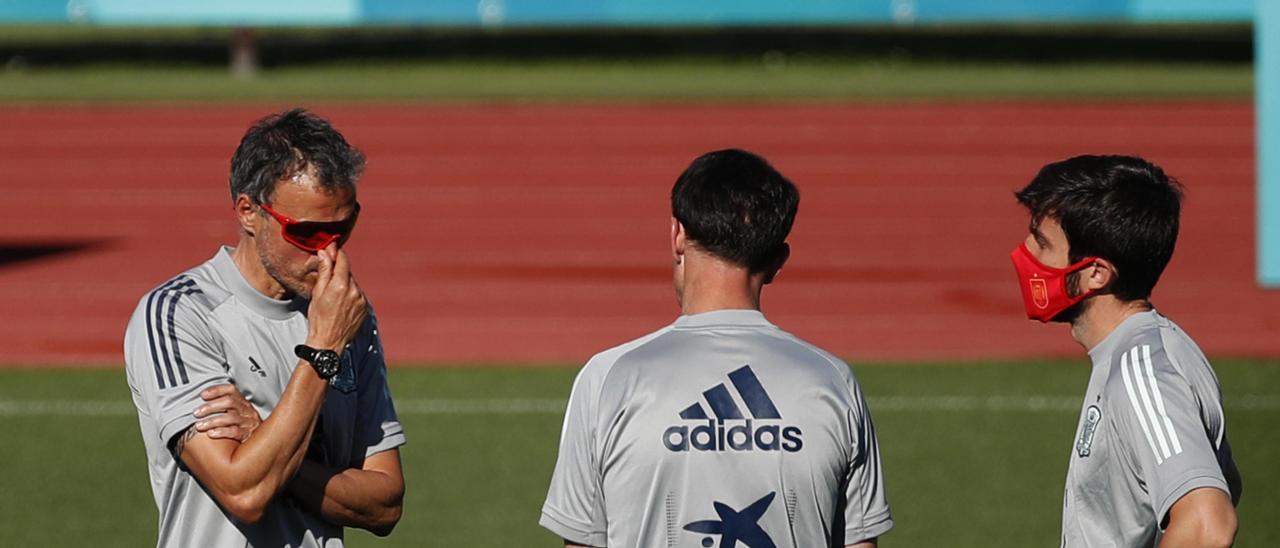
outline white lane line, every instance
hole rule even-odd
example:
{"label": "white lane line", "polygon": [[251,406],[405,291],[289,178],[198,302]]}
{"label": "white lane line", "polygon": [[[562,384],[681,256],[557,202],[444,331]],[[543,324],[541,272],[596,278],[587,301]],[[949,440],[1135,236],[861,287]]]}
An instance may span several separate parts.
{"label": "white lane line", "polygon": [[1063,411],[1079,410],[1081,403],[1080,398],[1033,395],[1031,396],[992,396],[986,397],[964,396],[911,396],[869,397],[867,403],[872,412],[951,411]]}
{"label": "white lane line", "polygon": [[0,400],[0,416],[124,416],[134,414],[134,407],[129,401],[82,401],[60,400],[42,400],[22,401]]}
{"label": "white lane line", "polygon": [[563,413],[568,401],[559,399],[410,399],[395,402],[396,411],[400,414],[450,415],[481,414],[553,414],[558,415]]}
{"label": "white lane line", "polygon": [[[868,405],[872,412],[943,411],[1047,411],[1053,412],[1078,411],[1082,408],[1082,401],[1079,397],[1035,395],[1018,396],[912,396],[868,397]],[[1265,411],[1280,410],[1280,395],[1247,395],[1226,398],[1225,407],[1229,410],[1252,411],[1261,410]]]}
{"label": "white lane line", "polygon": [[[562,414],[566,404],[565,400],[557,399],[409,399],[397,400],[395,406],[400,415],[509,415]],[[27,400],[0,400],[0,417],[29,416],[133,416],[135,412],[134,406],[128,401]]]}
{"label": "white lane line", "polygon": [[[1075,397],[1038,395],[1018,396],[892,396],[867,398],[872,413],[901,412],[973,411],[1012,412],[1074,412],[1081,408],[1081,400]],[[560,399],[442,399],[427,398],[396,400],[396,409],[402,415],[561,415],[564,411],[567,401]],[[59,416],[134,416],[135,410],[131,402],[118,400],[0,400],[0,417]],[[1228,410],[1247,411],[1269,411],[1280,410],[1280,395],[1247,395],[1228,398],[1225,406]]]}

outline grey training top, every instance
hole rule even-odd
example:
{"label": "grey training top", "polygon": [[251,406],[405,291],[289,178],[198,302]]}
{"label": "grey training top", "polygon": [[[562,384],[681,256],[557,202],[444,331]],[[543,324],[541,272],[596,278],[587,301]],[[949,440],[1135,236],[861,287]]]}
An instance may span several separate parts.
{"label": "grey training top", "polygon": [[[159,514],[158,547],[241,547],[248,546],[337,548],[343,545],[343,529],[305,510],[284,494],[271,503],[260,523],[245,525],[223,511],[192,475],[181,467],[170,452],[171,441],[197,421],[192,412],[203,403],[199,392],[214,385],[233,382],[265,419],[277,404],[297,362],[293,347],[305,341],[308,332],[306,300],[279,301],[266,297],[250,286],[236,267],[227,248],[222,248],[212,259],[176,277],[144,296],[130,319],[124,342],[127,375],[146,450],[151,486]],[[344,355],[344,370],[331,380],[307,457],[332,467],[360,467],[367,456],[403,445],[405,439],[392,404],[376,322],[372,314]]]}
{"label": "grey training top", "polygon": [[772,325],[756,310],[722,310],[680,317],[673,325],[593,357],[574,382],[562,432],[559,457],[539,523],[573,543],[594,546],[629,547],[739,546],[808,548],[853,543],[882,535],[894,526],[885,494],[876,435],[859,387],[846,363]]}
{"label": "grey training top", "polygon": [[1219,383],[1209,363],[1194,342],[1178,326],[1154,310],[1130,316],[1090,352],[1093,368],[1070,460],[1064,499],[1062,547],[1151,547],[1157,545],[1168,511],[1179,498],[1197,487],[1218,488],[1238,500],[1240,480],[1227,440]]}

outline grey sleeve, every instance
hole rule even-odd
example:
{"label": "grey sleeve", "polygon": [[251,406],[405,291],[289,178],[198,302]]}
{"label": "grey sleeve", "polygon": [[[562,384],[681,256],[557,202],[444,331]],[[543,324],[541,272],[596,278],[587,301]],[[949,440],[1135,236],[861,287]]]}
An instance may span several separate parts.
{"label": "grey sleeve", "polygon": [[594,430],[595,404],[600,388],[590,364],[576,378],[570,397],[562,429],[559,454],[539,523],[545,528],[573,543],[589,546],[605,546],[607,540],[601,469],[596,450],[596,434]]}
{"label": "grey sleeve", "polygon": [[874,426],[860,390],[855,384],[852,388],[855,406],[850,415],[851,437],[853,449],[844,497],[846,505],[844,515],[845,529],[845,544],[853,544],[878,537],[891,530],[894,525],[885,490],[881,458]]}
{"label": "grey sleeve", "polygon": [[357,369],[359,375],[358,384],[358,416],[357,420],[354,458],[363,458],[404,445],[406,441],[403,429],[394,407],[388,382],[386,365],[376,319],[371,315],[366,328],[368,335]]}
{"label": "grey sleeve", "polygon": [[195,423],[194,410],[204,402],[199,393],[210,386],[232,382],[226,367],[219,339],[209,326],[204,309],[192,301],[197,291],[190,287],[185,289],[157,290],[143,299],[131,319],[126,333],[124,346],[126,365],[129,369],[142,404],[148,408],[142,411],[150,416],[156,425],[162,443],[167,444],[177,435]]}
{"label": "grey sleeve", "polygon": [[1201,406],[1188,381],[1169,363],[1169,358],[1162,347],[1143,344],[1121,354],[1117,362],[1122,371],[1118,381],[1112,382],[1113,419],[1116,423],[1116,431],[1126,439],[1139,478],[1145,486],[1158,523],[1162,523],[1170,508],[1184,495],[1197,488],[1212,487],[1230,493],[1201,414]]}

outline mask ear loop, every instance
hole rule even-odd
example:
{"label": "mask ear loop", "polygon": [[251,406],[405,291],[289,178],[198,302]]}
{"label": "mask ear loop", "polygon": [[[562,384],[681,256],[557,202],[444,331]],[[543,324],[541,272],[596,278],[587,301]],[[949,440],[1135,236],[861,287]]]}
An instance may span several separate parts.
{"label": "mask ear loop", "polygon": [[[1064,277],[1063,280],[1064,285],[1066,284],[1071,275],[1082,271],[1087,268],[1093,267],[1099,259],[1096,257],[1086,257],[1070,265],[1063,270]],[[1097,290],[1089,289],[1086,288],[1080,295],[1073,297],[1069,297],[1070,301],[1070,307],[1093,295],[1097,294]],[[1069,286],[1065,288],[1068,292],[1072,289]]]}
{"label": "mask ear loop", "polygon": [[1093,262],[1097,261],[1098,257],[1087,256],[1082,259],[1065,267],[1053,267],[1045,264],[1036,258],[1035,256],[1024,243],[1019,248],[1020,252],[1036,266],[1048,272],[1064,275],[1071,274],[1091,266]]}

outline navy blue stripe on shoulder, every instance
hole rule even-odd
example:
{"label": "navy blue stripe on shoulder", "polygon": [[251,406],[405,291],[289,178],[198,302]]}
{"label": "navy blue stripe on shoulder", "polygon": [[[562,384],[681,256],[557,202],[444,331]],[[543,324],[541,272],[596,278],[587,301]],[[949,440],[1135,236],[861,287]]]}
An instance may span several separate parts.
{"label": "navy blue stripe on shoulder", "polygon": [[165,380],[161,368],[159,356],[157,349],[155,332],[156,326],[152,319],[157,297],[161,295],[172,286],[182,280],[182,276],[171,279],[150,292],[147,301],[147,305],[144,313],[151,360],[157,377],[157,386],[162,389],[165,388]]}
{"label": "navy blue stripe on shoulder", "polygon": [[[173,333],[172,311],[176,306],[177,293],[199,291],[194,280],[185,275],[180,275],[167,282],[152,292],[148,299],[146,314],[148,337],[151,349],[153,366],[157,376],[158,386],[162,389],[166,387],[166,377],[168,387],[178,386],[170,354],[170,349],[166,347],[165,326]],[[174,296],[169,309],[169,318],[167,324],[161,321],[165,308],[165,302],[171,295]],[[165,364],[162,373],[161,363]],[[177,340],[173,340],[174,348]]]}
{"label": "navy blue stripe on shoulder", "polygon": [[179,299],[185,295],[190,295],[199,292],[198,288],[192,287],[187,287],[186,289],[174,292],[166,316],[166,322],[169,334],[173,356],[173,360],[176,365],[178,373],[182,384],[190,383],[184,363],[181,356],[180,346],[176,337],[176,330],[174,324],[174,319],[175,313]]}

